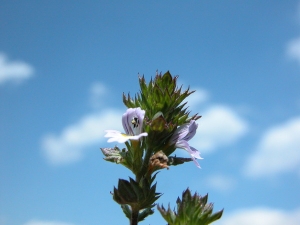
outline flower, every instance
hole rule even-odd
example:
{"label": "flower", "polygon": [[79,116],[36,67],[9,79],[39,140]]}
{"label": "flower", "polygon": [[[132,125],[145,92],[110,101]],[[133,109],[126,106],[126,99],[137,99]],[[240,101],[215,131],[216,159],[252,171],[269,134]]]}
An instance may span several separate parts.
{"label": "flower", "polygon": [[185,150],[190,154],[192,159],[198,168],[200,168],[200,166],[196,159],[202,159],[200,156],[200,152],[188,144],[188,141],[192,138],[193,138],[196,132],[198,125],[195,121],[196,120],[191,120],[190,123],[183,124],[183,125],[178,128],[177,129],[172,136],[170,140],[170,144],[175,144],[176,149],[177,148],[180,148]]}
{"label": "flower", "polygon": [[122,124],[124,129],[126,133],[121,133],[120,131],[112,130],[106,130],[107,134],[104,136],[109,138],[107,142],[112,142],[116,141],[120,143],[123,143],[129,140],[137,140],[141,138],[142,136],[146,136],[148,135],[146,132],[142,133],[143,122],[145,113],[146,112],[139,107],[137,108],[130,108],[123,114],[122,119]]}

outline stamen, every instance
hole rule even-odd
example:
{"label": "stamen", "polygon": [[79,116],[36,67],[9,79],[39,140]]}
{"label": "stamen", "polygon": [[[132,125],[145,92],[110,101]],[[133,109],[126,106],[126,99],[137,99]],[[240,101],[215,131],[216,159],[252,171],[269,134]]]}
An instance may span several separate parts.
{"label": "stamen", "polygon": [[139,125],[139,119],[137,117],[133,117],[132,121],[130,122],[132,123],[134,128],[137,128]]}

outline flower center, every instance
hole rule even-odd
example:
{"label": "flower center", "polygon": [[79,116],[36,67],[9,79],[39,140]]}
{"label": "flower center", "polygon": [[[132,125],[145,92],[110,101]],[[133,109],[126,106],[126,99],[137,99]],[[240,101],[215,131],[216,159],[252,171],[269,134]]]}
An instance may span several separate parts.
{"label": "flower center", "polygon": [[137,128],[139,125],[139,119],[137,117],[133,117],[132,121],[130,122],[133,124],[133,128]]}

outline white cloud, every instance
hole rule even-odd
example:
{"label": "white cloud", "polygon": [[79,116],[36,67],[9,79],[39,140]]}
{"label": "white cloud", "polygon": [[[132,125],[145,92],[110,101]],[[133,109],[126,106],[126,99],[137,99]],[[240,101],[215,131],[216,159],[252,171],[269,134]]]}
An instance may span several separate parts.
{"label": "white cloud", "polygon": [[2,84],[8,82],[13,82],[18,83],[33,76],[34,70],[34,68],[28,64],[24,62],[20,61],[10,61],[8,60],[6,55],[5,54],[0,52],[0,84]]}
{"label": "white cloud", "polygon": [[221,146],[228,145],[234,143],[248,131],[248,126],[247,122],[243,119],[232,109],[226,106],[220,105],[216,105],[209,108],[202,114],[202,118],[198,120],[198,127],[197,132],[194,138],[190,142],[190,144],[201,152],[206,151],[212,151]]}
{"label": "white cloud", "polygon": [[104,136],[104,130],[109,129],[116,129],[122,131],[122,125],[121,121],[122,113],[115,110],[109,110],[93,114],[85,116],[76,123],[68,126],[58,135],[53,134],[49,134],[43,137],[42,142],[42,149],[44,154],[48,161],[52,164],[63,164],[77,161],[81,159],[83,155],[84,150],[90,145],[100,143],[101,141],[105,141]]}
{"label": "white cloud", "polygon": [[250,176],[256,177],[272,175],[279,174],[277,173],[282,172],[296,170],[300,170],[300,117],[289,120],[285,123],[269,129],[265,133],[262,137],[255,152],[251,155],[246,164],[245,173]]}
{"label": "white cloud", "polygon": [[[85,116],[75,123],[66,127],[58,134],[49,133],[42,138],[42,146],[43,154],[51,164],[64,164],[79,161],[83,156],[84,150],[89,146],[98,143],[106,139],[103,138],[105,129],[116,129],[122,131],[121,117],[124,112],[118,112],[114,110],[96,113]],[[207,150],[210,151],[220,146],[231,144],[238,140],[243,135],[247,132],[248,126],[246,122],[238,116],[236,112],[228,107],[219,105],[215,105],[207,110],[199,121],[199,127],[196,135],[190,142],[192,146],[198,149],[202,152]],[[99,96],[105,94],[106,88],[100,83],[96,83],[90,88],[90,93]],[[190,101],[196,103],[206,101],[208,97],[208,92],[198,89],[198,97]]]}
{"label": "white cloud", "polygon": [[232,177],[227,176],[223,174],[217,174],[213,175],[210,175],[209,178],[207,178],[205,183],[210,187],[216,190],[223,191],[221,192],[226,191],[232,190],[235,186],[236,184],[236,180]]}
{"label": "white cloud", "polygon": [[187,106],[192,107],[193,107],[202,103],[206,102],[209,98],[209,93],[205,89],[199,88],[191,88],[191,90],[195,90],[196,91],[189,96],[187,98],[184,102],[188,101]]}
{"label": "white cloud", "polygon": [[46,221],[36,220],[32,220],[28,222],[23,225],[74,225],[70,223],[59,222],[55,221]]}
{"label": "white cloud", "polygon": [[226,216],[226,210],[222,217],[217,224],[224,225],[284,225],[300,225],[300,208],[293,211],[286,211],[268,208],[254,208],[252,209],[245,209],[239,210]]}
{"label": "white cloud", "polygon": [[101,106],[101,98],[106,94],[108,90],[105,86],[105,85],[99,82],[96,82],[92,84],[89,91],[90,93],[90,103],[92,106],[93,107],[97,108]]}
{"label": "white cloud", "polygon": [[[291,59],[297,61],[300,65],[300,36],[289,41],[286,45],[286,55]],[[300,5],[298,2],[298,5],[296,14],[296,18],[299,22],[300,16]]]}
{"label": "white cloud", "polygon": [[290,58],[296,60],[299,64],[300,62],[300,38],[296,38],[298,39],[291,40],[287,45],[286,50],[287,54]]}

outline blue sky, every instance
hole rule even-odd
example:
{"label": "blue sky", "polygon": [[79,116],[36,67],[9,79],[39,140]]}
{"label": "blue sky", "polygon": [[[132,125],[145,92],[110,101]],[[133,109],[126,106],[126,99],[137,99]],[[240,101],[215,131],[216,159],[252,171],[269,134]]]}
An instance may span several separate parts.
{"label": "blue sky", "polygon": [[[179,76],[179,84],[197,91],[188,99],[191,112],[204,116],[199,121],[198,133],[189,143],[201,152],[200,170],[192,163],[162,171],[158,176],[158,191],[164,193],[157,203],[174,207],[176,199],[188,187],[202,195],[209,194],[209,201],[215,203],[215,210],[225,209],[222,219],[215,225],[263,225],[300,224],[300,90],[300,1],[294,1],[94,1],[12,1],[2,0],[0,6],[0,219],[0,225],[63,225],[128,224],[119,207],[112,199],[110,192],[120,178],[131,176],[130,172],[121,166],[104,161],[99,147],[113,147],[104,137],[104,129],[122,129],[121,118],[126,109],[122,102],[122,92],[135,94],[139,91],[138,74],[144,74],[148,82],[157,70]],[[140,224],[166,224],[157,212]],[[187,156],[186,152],[177,149],[176,155]]]}

